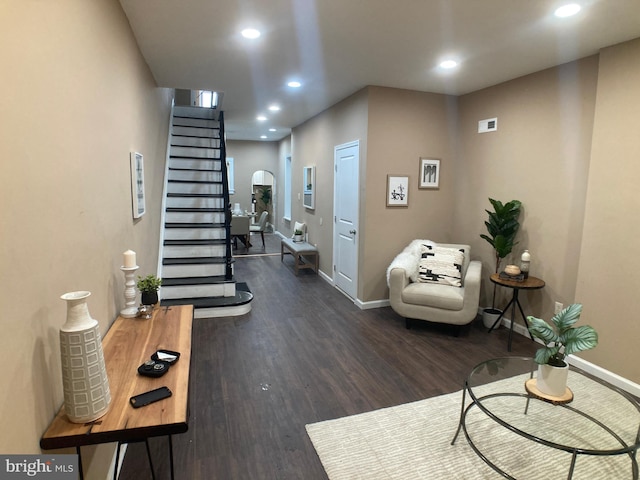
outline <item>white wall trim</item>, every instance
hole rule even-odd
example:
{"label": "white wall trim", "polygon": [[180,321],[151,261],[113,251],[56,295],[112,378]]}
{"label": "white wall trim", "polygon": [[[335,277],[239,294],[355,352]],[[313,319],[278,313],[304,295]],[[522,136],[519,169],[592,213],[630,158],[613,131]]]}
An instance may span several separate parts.
{"label": "white wall trim", "polygon": [[382,300],[379,300],[363,302],[359,300],[356,301],[356,305],[361,309],[364,310],[377,308],[381,308],[390,306],[390,302],[387,298]]}

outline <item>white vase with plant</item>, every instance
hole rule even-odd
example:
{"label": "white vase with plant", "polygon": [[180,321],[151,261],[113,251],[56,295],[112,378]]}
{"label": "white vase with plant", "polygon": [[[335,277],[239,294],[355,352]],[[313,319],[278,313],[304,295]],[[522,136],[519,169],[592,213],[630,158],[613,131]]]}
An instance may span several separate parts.
{"label": "white vase with plant", "polygon": [[591,326],[585,325],[577,327],[572,326],[580,319],[582,304],[572,304],[555,315],[551,320],[553,326],[549,325],[546,321],[532,316],[528,316],[529,330],[533,336],[543,341],[545,345],[537,351],[534,358],[538,366],[538,373],[536,381],[536,386],[542,393],[556,397],[562,396],[566,390],[569,366],[565,359],[567,355],[594,348],[598,342],[598,334]]}

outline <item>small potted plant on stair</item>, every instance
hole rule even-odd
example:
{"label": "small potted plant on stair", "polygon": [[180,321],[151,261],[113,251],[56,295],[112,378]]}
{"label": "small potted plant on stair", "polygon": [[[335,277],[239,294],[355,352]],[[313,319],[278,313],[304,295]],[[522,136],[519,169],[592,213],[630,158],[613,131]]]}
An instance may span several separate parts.
{"label": "small potted plant on stair", "polygon": [[[494,249],[495,261],[495,273],[499,273],[501,260],[511,253],[513,248],[516,244],[515,239],[517,233],[520,225],[518,220],[521,209],[521,202],[517,200],[512,200],[504,204],[500,201],[488,198],[493,207],[494,211],[485,210],[488,215],[488,219],[485,223],[488,235],[482,233],[480,237],[486,240]],[[494,283],[492,302],[492,307],[483,310],[483,321],[486,328],[490,328],[502,313],[501,310],[495,308],[496,286]]]}
{"label": "small potted plant on stair", "polygon": [[591,326],[585,325],[577,327],[572,326],[580,319],[582,304],[571,304],[551,318],[552,326],[542,319],[531,316],[528,317],[529,330],[533,336],[541,340],[546,345],[537,351],[534,358],[538,366],[536,386],[539,391],[553,397],[560,397],[565,394],[568,374],[568,365],[564,358],[570,354],[594,348],[598,342],[598,334]]}
{"label": "small potted plant on stair", "polygon": [[141,293],[141,305],[155,305],[158,301],[158,290],[162,284],[162,280],[154,275],[150,274],[145,277],[138,276],[138,280],[136,284],[137,288]]}

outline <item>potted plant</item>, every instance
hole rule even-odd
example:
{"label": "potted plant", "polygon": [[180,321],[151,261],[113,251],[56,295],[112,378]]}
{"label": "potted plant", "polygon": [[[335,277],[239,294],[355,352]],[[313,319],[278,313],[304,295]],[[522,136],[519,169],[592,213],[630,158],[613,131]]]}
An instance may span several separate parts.
{"label": "potted plant", "polygon": [[594,348],[598,342],[598,334],[591,326],[585,325],[577,327],[572,326],[579,320],[582,309],[582,304],[572,304],[555,315],[551,320],[553,326],[549,325],[546,321],[532,316],[528,316],[529,330],[533,336],[541,340],[545,345],[536,352],[534,359],[539,364],[536,385],[541,392],[552,396],[562,396],[565,392],[568,373],[568,365],[564,358],[570,354]]}
{"label": "potted plant", "polygon": [[145,277],[138,276],[138,279],[136,285],[138,289],[141,293],[141,303],[144,305],[155,305],[158,301],[158,290],[162,284],[162,280],[154,275],[150,274]]}
{"label": "potted plant", "polygon": [[[512,200],[504,204],[500,201],[490,198],[489,200],[493,207],[494,211],[485,210],[488,215],[488,219],[485,223],[488,234],[480,234],[480,237],[486,240],[494,249],[495,261],[495,273],[499,272],[501,260],[511,253],[513,248],[516,244],[515,239],[517,233],[520,225],[518,220],[521,209],[521,202],[517,200]],[[485,327],[490,328],[502,312],[495,308],[496,286],[494,283],[494,288],[491,309],[483,309],[483,320]]]}
{"label": "potted plant", "polygon": [[302,230],[296,229],[294,232],[294,242],[302,242],[303,240],[303,234]]}

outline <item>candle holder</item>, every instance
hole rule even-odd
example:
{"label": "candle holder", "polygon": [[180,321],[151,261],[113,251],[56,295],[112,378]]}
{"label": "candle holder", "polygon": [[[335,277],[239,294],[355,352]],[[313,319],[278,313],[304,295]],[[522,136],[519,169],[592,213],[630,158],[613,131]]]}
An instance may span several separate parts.
{"label": "candle holder", "polygon": [[125,278],[125,287],[124,292],[125,304],[125,308],[121,310],[120,315],[125,318],[133,318],[138,316],[138,309],[135,302],[137,293],[135,287],[136,283],[134,279],[135,273],[140,267],[136,265],[132,267],[121,266],[121,270],[123,271]]}

